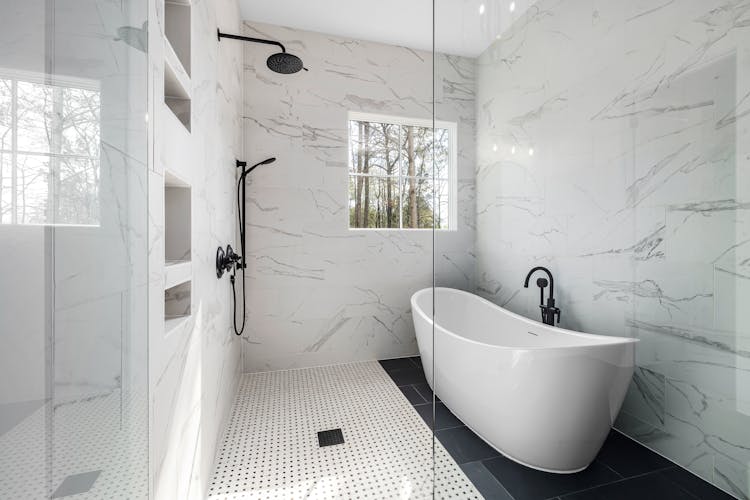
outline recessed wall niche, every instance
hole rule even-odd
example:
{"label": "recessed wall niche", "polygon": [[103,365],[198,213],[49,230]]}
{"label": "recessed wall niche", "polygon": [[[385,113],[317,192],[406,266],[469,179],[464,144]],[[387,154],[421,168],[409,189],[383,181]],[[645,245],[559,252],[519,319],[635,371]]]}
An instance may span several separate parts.
{"label": "recessed wall niche", "polygon": [[166,105],[189,132],[191,128],[191,5],[189,1],[183,0],[167,0],[164,5],[165,21],[164,54],[165,58],[164,73],[164,97]]}
{"label": "recessed wall niche", "polygon": [[164,195],[165,205],[165,262],[167,266],[191,261],[191,239],[192,235],[191,210],[191,187],[187,184],[168,172],[165,172],[165,189]]}

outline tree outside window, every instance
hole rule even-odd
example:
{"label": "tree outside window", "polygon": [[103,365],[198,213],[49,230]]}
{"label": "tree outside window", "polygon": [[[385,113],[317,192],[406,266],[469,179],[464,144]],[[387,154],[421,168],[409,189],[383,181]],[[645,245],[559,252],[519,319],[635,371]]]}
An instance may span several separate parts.
{"label": "tree outside window", "polygon": [[85,86],[50,84],[32,75],[8,76],[0,73],[0,224],[41,225],[99,225],[100,149],[100,92]]}
{"label": "tree outside window", "polygon": [[430,122],[372,115],[352,114],[349,123],[349,214],[349,227],[359,229],[432,229],[455,229],[455,124],[437,122],[434,128]]}

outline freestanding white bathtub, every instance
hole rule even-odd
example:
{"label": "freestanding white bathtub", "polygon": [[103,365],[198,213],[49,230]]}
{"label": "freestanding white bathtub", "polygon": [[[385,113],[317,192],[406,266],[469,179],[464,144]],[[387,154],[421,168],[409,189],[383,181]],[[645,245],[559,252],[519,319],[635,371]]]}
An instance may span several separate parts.
{"label": "freestanding white bathtub", "polygon": [[522,317],[468,292],[445,288],[435,288],[436,317],[433,342],[433,288],[417,291],[411,298],[412,313],[420,353],[427,380],[435,393],[450,410],[479,436],[505,456],[521,464],[547,472],[572,473],[585,469],[598,453],[619,411],[634,369],[634,347],[636,339],[585,334],[550,326]]}

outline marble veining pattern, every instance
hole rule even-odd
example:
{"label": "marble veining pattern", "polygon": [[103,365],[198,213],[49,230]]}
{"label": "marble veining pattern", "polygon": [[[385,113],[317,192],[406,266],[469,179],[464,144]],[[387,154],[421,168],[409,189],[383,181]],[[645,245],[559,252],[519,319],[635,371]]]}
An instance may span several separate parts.
{"label": "marble veining pattern", "polygon": [[[244,370],[251,372],[414,355],[417,351],[409,305],[410,294],[432,284],[433,241],[431,231],[349,230],[347,111],[360,111],[422,119],[432,118],[432,55],[426,52],[274,26],[245,22],[245,35],[282,41],[290,52],[301,57],[309,71],[287,76],[273,73],[266,68],[267,50],[252,44],[245,45],[245,149],[248,163],[275,156],[277,163],[254,170],[248,181],[247,223],[248,263],[246,282],[248,297],[248,330],[243,339]],[[440,54],[437,60],[440,76],[436,107],[437,119],[458,123],[458,230],[436,235],[435,253],[438,284],[471,290],[474,285],[474,86],[474,60]]]}
{"label": "marble veining pattern", "polygon": [[740,311],[750,296],[748,265],[750,178],[748,95],[750,87],[750,2],[743,0],[660,2],[637,1],[543,0],[535,4],[477,60],[477,124],[476,261],[477,291],[491,300],[525,316],[536,317],[538,295],[522,288],[524,273],[534,265],[546,265],[555,273],[556,297],[563,312],[563,326],[588,332],[639,337],[636,372],[617,425],[621,430],[741,499],[750,497],[749,319]]}

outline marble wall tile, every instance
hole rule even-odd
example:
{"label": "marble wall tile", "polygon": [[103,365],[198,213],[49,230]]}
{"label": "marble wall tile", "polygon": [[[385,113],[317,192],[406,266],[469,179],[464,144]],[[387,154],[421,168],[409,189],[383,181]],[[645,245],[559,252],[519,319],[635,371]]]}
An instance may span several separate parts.
{"label": "marble wall tile", "polygon": [[[163,55],[159,50],[163,35],[164,15],[160,2],[151,2],[150,32],[153,42],[149,53],[153,80],[150,99],[153,109],[151,125],[153,159],[149,179],[149,353],[151,454],[149,458],[153,498],[205,498],[217,446],[229,414],[240,372],[241,345],[233,330],[231,289],[227,277],[218,281],[215,272],[215,254],[217,246],[236,246],[236,175],[235,159],[242,158],[242,44],[216,40],[216,27],[228,32],[238,32],[240,28],[238,4],[233,0],[212,1],[195,0],[191,2],[192,28],[191,52],[192,130],[188,135],[163,103]],[[164,172],[169,170],[181,172],[191,184],[192,276],[190,291],[190,316],[171,330],[165,331],[164,251]]]}
{"label": "marble wall tile", "polygon": [[749,228],[747,200],[747,140],[748,50],[750,7],[747,1],[679,2],[666,3],[577,0],[541,1],[534,5],[476,60],[477,168],[476,201],[476,273],[478,293],[514,311],[536,318],[536,293],[518,286],[528,267],[546,264],[554,273],[563,326],[589,332],[638,336],[637,369],[617,427],[742,499],[749,497],[746,403],[747,324],[738,308],[748,297],[744,257]]}
{"label": "marble wall tile", "polygon": [[[431,231],[349,231],[347,112],[360,111],[416,118],[432,118],[432,54],[415,50],[256,23],[244,23],[245,35],[280,40],[290,52],[300,56],[310,71],[286,77],[269,72],[265,64],[266,52],[253,45],[245,46],[245,150],[248,163],[275,156],[278,162],[254,171],[248,181],[247,230],[248,269],[245,278],[249,311],[249,331],[243,342],[244,370],[259,371],[412,355],[417,352],[409,303],[412,292],[432,285],[433,237]],[[474,260],[475,76],[474,60],[440,54],[437,61],[436,119],[458,123],[458,230],[435,233],[436,283],[470,290],[474,287]]]}

